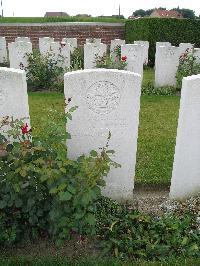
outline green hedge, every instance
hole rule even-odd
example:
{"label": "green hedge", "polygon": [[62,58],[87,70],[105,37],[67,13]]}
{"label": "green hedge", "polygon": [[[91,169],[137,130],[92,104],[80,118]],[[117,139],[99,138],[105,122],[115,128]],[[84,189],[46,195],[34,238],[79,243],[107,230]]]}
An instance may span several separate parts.
{"label": "green hedge", "polygon": [[155,52],[156,42],[169,42],[173,45],[178,45],[182,42],[186,42],[195,43],[196,47],[200,47],[200,20],[185,19],[159,18],[142,18],[144,19],[130,20],[126,22],[126,43],[132,43],[136,40],[146,40],[150,42],[149,58],[152,65],[155,60]]}

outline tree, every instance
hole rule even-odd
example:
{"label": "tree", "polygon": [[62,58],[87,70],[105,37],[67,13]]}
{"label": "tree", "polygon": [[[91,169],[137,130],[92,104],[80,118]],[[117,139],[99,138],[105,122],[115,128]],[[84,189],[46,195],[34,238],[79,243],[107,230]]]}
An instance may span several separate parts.
{"label": "tree", "polygon": [[140,10],[137,10],[133,12],[133,16],[137,17],[138,16],[142,17],[146,16],[146,11],[142,9],[138,9]]}
{"label": "tree", "polygon": [[175,8],[171,9],[174,10],[182,14],[183,18],[186,18],[195,19],[195,12],[193,10],[189,9],[181,9],[178,7],[179,8]]}

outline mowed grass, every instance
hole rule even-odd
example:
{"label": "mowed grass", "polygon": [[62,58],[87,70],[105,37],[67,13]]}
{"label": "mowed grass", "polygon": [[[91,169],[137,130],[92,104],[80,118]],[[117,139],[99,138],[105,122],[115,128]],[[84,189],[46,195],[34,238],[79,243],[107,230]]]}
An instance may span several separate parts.
{"label": "mowed grass", "polygon": [[[177,125],[180,96],[141,96],[141,103],[139,131],[137,154],[136,175],[136,183],[143,184],[149,184],[168,185],[170,182],[173,162]],[[50,93],[29,93],[29,100],[31,120],[31,124],[33,128],[33,133],[37,135],[40,130],[46,130],[41,123],[41,118],[47,117],[48,113],[45,109],[51,107],[64,113],[64,95],[61,93]],[[152,80],[153,74],[153,70],[145,71],[144,79]],[[65,130],[65,125],[63,125],[63,130]]]}

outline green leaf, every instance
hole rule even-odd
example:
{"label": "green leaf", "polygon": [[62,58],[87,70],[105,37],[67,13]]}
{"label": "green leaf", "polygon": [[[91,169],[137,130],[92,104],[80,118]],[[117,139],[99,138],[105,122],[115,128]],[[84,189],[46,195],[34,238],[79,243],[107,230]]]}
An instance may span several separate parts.
{"label": "green leaf", "polygon": [[22,206],[23,202],[21,199],[17,199],[15,202],[15,206],[18,208]]}
{"label": "green leaf", "polygon": [[97,157],[98,155],[98,153],[94,150],[93,149],[90,153],[91,156],[93,157]]}
{"label": "green leaf", "polygon": [[96,222],[95,215],[91,213],[88,213],[85,218],[86,222],[90,225],[95,225]]}
{"label": "green leaf", "polygon": [[66,132],[66,139],[71,139],[71,137],[70,133]]}
{"label": "green leaf", "polygon": [[7,205],[5,201],[1,200],[0,203],[0,209],[4,209],[6,206]]}
{"label": "green leaf", "polygon": [[72,194],[67,191],[65,192],[61,192],[59,193],[59,197],[61,201],[68,201],[72,198]]}

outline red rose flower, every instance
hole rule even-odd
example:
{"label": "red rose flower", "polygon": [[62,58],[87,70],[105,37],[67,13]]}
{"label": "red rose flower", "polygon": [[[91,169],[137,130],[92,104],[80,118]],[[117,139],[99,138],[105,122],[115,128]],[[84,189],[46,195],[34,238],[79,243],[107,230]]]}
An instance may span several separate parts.
{"label": "red rose flower", "polygon": [[121,59],[122,61],[126,61],[127,59],[127,57],[126,56],[122,56]]}
{"label": "red rose flower", "polygon": [[22,132],[23,135],[28,133],[29,132],[28,128],[28,124],[27,123],[21,128]]}

